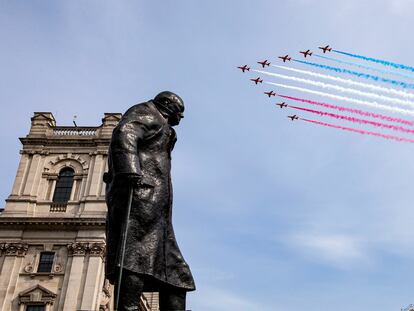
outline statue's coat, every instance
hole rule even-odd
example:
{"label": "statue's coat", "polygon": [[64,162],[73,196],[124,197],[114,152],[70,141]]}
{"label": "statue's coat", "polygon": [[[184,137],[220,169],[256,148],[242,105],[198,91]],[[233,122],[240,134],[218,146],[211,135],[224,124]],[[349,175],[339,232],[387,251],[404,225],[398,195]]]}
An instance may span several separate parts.
{"label": "statue's coat", "polygon": [[141,183],[133,191],[133,196],[129,227],[127,235],[124,268],[134,272],[151,276],[160,281],[188,290],[194,290],[195,286],[191,272],[180,251],[176,241],[172,225],[172,187],[170,171],[171,167],[171,152],[176,141],[175,131],[157,109],[153,102],[149,101],[132,107],[126,112],[117,126],[114,130],[110,146],[108,162],[109,170],[107,177],[106,199],[108,208],[107,225],[107,250],[106,273],[112,284],[115,280],[117,271],[116,266],[120,242],[120,233],[127,206],[128,187],[123,176],[130,174],[142,175]]}

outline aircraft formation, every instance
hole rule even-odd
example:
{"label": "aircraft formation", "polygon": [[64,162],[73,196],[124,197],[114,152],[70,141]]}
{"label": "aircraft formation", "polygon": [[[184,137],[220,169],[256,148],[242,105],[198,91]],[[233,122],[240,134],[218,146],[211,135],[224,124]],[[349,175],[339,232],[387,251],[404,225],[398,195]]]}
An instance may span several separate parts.
{"label": "aircraft formation", "polygon": [[[319,117],[326,117],[333,118],[342,122],[353,122],[355,127],[344,126],[339,124],[322,122],[316,119],[303,118],[297,114],[293,114],[286,116],[292,121],[304,121],[309,123],[350,132],[380,137],[392,140],[414,143],[414,139],[359,128],[363,126],[372,126],[385,130],[390,130],[414,134],[414,129],[404,128],[401,124],[414,127],[414,120],[410,120],[370,111],[344,106],[344,103],[351,105],[361,105],[373,109],[378,109],[390,112],[414,116],[414,83],[407,82],[388,77],[392,75],[414,80],[414,67],[379,59],[334,49],[329,45],[317,46],[316,52],[309,49],[297,51],[302,57],[301,61],[288,54],[276,56],[281,64],[272,63],[270,59],[256,61],[260,70],[254,69],[247,64],[236,67],[244,73],[249,72],[259,73],[261,76],[249,78],[255,85],[268,84],[279,88],[276,90],[266,90],[262,93],[269,98],[278,97],[285,101],[275,103],[281,109],[294,109],[305,114],[313,114]],[[295,96],[285,93],[281,93],[283,89],[292,92],[299,92],[312,95],[312,99],[302,96]],[[313,97],[322,97],[341,102],[339,105],[313,99]],[[292,65],[297,64],[319,69],[319,71],[299,69]],[[388,76],[379,76],[369,72],[360,72],[366,70],[383,73]],[[276,78],[290,81],[290,83],[270,82]],[[327,61],[342,64],[337,67],[332,65],[325,65]],[[317,110],[308,108],[303,105],[312,105],[324,110]],[[359,61],[344,60],[340,57],[354,58]],[[351,75],[354,79],[342,78],[341,75]],[[306,86],[292,85],[293,82],[310,85]],[[397,105],[411,106],[412,110],[402,107],[397,107]],[[320,73],[324,70],[336,72],[328,74]],[[361,79],[370,80],[370,83],[363,83]],[[357,69],[349,69],[345,66],[359,67]],[[332,57],[325,57],[326,53],[332,53]],[[364,65],[359,62],[367,62],[373,65]],[[293,102],[300,103],[303,106],[295,106]],[[339,114],[325,110],[337,110]],[[385,122],[398,123],[400,125],[393,125]],[[381,122],[369,120],[379,118]],[[381,69],[374,66],[380,66],[387,67]],[[355,117],[355,115],[363,116],[365,118]],[[400,71],[410,71],[404,74]],[[326,83],[327,80],[334,83]],[[318,87],[323,89],[317,91]],[[307,60],[312,57],[312,61]],[[266,79],[261,75],[266,75]]]}
{"label": "aircraft formation", "polygon": [[[272,63],[268,60],[266,59],[262,61],[257,61],[257,63],[261,65],[262,68],[269,67]],[[292,60],[292,57],[287,54],[283,56],[278,56],[284,63]],[[299,51],[299,53],[303,54],[304,58],[308,56],[312,56],[313,52],[309,49],[305,50],[307,51]],[[323,53],[330,52],[332,51],[332,49],[329,45],[325,45],[327,46],[317,47],[322,50],[323,50]],[[247,71],[250,71],[251,68],[247,65],[242,65],[244,66],[238,66],[237,68],[241,70],[243,73]],[[255,78],[252,78],[249,80],[255,83],[255,85],[256,85],[260,83],[263,83],[263,79],[259,77]],[[269,98],[278,95],[273,91],[267,91],[269,92],[264,92]],[[297,120],[299,119],[297,115],[291,115],[293,116],[288,116],[292,121]],[[276,104],[281,107],[279,108],[284,108],[289,106],[284,102],[283,102],[279,104]]]}

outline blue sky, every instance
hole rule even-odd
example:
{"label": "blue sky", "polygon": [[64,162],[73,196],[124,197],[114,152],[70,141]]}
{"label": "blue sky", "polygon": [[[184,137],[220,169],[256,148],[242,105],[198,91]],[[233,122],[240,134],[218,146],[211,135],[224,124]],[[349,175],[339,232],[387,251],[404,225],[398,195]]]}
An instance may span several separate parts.
{"label": "blue sky", "polygon": [[341,311],[374,309],[380,311],[397,310],[414,302],[412,293],[414,221],[412,181],[414,166],[410,161],[413,145],[308,125],[304,122],[291,122],[255,87],[246,81],[249,75],[243,75],[235,67],[267,58],[273,61],[280,55],[329,43],[336,48],[412,65],[413,45],[410,38],[414,0],[361,1],[295,0],[279,1],[252,0],[224,1],[48,1],[44,0],[20,1],[0,0],[0,101],[4,118],[0,124],[2,175],[0,193],[4,200],[9,194],[18,164],[20,144],[17,138],[27,135],[33,111],[52,111],[59,125],[71,125],[73,115],[78,115],[78,125],[99,125],[104,112],[123,112],[132,105],[152,98],[160,91],[170,90],[179,94],[186,103],[186,117],[177,129],[178,141],[173,155],[174,209],[174,225],[180,247],[194,274],[198,291],[189,294],[188,307],[196,311],[291,311],[305,308],[310,311],[333,309]]}

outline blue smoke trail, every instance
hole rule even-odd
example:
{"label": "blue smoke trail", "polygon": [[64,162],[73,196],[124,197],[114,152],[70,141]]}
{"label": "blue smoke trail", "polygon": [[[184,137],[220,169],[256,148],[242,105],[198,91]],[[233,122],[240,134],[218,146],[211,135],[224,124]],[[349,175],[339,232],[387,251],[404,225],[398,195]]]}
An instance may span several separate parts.
{"label": "blue smoke trail", "polygon": [[333,52],[348,56],[355,58],[361,59],[363,60],[381,64],[385,66],[390,66],[395,68],[398,69],[408,70],[409,71],[414,72],[414,67],[403,65],[405,64],[400,64],[388,61],[382,60],[364,56],[359,55],[341,51],[336,50],[332,50]]}
{"label": "blue smoke trail", "polygon": [[414,89],[414,84],[410,84],[400,81],[384,78],[364,73],[353,71],[346,69],[335,67],[328,66],[320,64],[304,61],[292,59],[292,61],[293,61],[321,68],[328,70],[334,71],[340,73],[344,73],[367,79],[370,79],[376,81],[388,83],[405,88],[407,88]]}
{"label": "blue smoke trail", "polygon": [[357,67],[360,68],[374,71],[386,74],[394,75],[409,79],[414,79],[414,75],[407,75],[402,73],[390,71],[385,69],[381,69],[352,62],[349,62],[338,59],[320,55],[314,55],[314,56],[339,63]]}

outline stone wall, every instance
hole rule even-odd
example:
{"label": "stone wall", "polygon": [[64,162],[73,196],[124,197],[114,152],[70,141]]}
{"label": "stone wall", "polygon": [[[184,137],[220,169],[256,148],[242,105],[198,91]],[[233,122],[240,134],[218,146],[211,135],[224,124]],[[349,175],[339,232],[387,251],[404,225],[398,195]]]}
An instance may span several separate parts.
{"label": "stone wall", "polygon": [[[20,162],[10,196],[6,199],[6,206],[0,217],[0,311],[24,311],[28,305],[43,305],[47,311],[108,311],[112,310],[112,287],[104,278],[105,234],[105,219],[106,215],[105,188],[102,179],[103,174],[107,169],[107,153],[112,131],[122,115],[116,113],[105,113],[101,126],[93,127],[58,126],[51,112],[36,112],[31,120],[31,128],[28,135],[20,139],[23,145]],[[64,203],[52,202],[60,170],[70,167],[74,171],[73,184],[68,201]],[[148,293],[142,300],[142,310],[158,311],[158,293]],[[53,261],[48,272],[38,272],[41,254],[53,254]]]}

